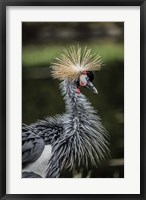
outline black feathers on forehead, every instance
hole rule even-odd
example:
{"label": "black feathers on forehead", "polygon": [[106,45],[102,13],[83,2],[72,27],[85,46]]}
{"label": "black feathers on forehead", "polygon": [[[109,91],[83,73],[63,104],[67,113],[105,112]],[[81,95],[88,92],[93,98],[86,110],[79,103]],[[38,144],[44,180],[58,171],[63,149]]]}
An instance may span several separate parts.
{"label": "black feathers on forehead", "polygon": [[87,71],[87,75],[92,83],[93,79],[94,81],[94,73],[91,71]]}

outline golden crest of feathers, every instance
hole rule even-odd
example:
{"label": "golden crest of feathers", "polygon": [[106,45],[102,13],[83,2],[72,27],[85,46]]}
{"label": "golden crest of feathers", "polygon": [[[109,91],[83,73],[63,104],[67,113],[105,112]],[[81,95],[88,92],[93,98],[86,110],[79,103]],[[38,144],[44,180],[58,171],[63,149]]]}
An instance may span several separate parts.
{"label": "golden crest of feathers", "polygon": [[87,49],[87,47],[86,47],[83,49],[81,49],[78,45],[77,49],[75,46],[71,46],[70,48],[66,49],[63,50],[63,53],[62,53],[56,58],[51,67],[52,69],[51,73],[53,78],[61,80],[63,80],[67,79],[71,81],[73,80],[77,80],[80,74],[85,71],[97,71],[101,69],[102,63],[101,57],[91,52],[91,49]]}

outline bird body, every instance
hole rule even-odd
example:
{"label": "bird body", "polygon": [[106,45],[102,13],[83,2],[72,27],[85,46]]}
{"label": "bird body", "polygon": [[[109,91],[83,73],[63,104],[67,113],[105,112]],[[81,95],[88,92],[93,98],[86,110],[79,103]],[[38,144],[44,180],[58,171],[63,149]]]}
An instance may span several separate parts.
{"label": "bird body", "polygon": [[[89,51],[84,51],[82,58],[82,67],[83,65],[83,60],[86,67],[86,70],[78,70],[73,67],[70,75],[68,68],[71,64],[71,62],[75,62],[76,59],[71,60],[70,56],[75,55],[80,62],[81,56],[79,57],[82,51],[78,49],[76,53],[74,48],[72,48],[73,53],[69,52],[63,63],[67,62],[67,75],[65,72],[65,66],[61,62],[61,58],[63,59],[63,57],[59,58],[59,64],[56,64],[56,67],[53,67],[53,77],[63,80],[60,85],[61,92],[64,98],[65,102],[65,113],[57,116],[53,118],[47,118],[43,120],[37,122],[28,126],[23,126],[24,130],[22,135],[24,138],[22,148],[22,152],[23,174],[27,172],[32,172],[42,177],[51,178],[59,178],[64,169],[71,169],[82,166],[86,167],[90,164],[97,166],[100,161],[105,158],[108,153],[107,133],[101,122],[100,118],[97,113],[92,106],[85,96],[79,91],[79,86],[90,88],[94,93],[98,93],[96,89],[91,82],[91,79],[93,79],[93,73],[88,70],[87,71],[87,66],[90,68],[89,62],[94,65],[97,63],[99,67],[99,60],[94,57],[90,57]],[[87,63],[84,60],[86,56],[89,59]],[[64,71],[60,71],[62,66]]]}

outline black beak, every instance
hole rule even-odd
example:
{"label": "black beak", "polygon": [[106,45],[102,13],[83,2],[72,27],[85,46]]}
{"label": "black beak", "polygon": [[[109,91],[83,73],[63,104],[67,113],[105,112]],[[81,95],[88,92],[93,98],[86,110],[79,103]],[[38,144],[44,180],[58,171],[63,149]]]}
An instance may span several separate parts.
{"label": "black beak", "polygon": [[92,83],[91,83],[88,79],[87,84],[85,87],[89,89],[93,92],[97,94],[98,94],[98,91],[97,90]]}

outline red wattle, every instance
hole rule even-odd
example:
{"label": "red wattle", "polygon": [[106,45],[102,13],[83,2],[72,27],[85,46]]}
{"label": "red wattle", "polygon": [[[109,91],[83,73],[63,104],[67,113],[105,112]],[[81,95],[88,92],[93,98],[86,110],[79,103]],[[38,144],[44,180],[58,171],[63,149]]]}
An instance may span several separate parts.
{"label": "red wattle", "polygon": [[77,93],[80,94],[80,90],[81,89],[77,88]]}

